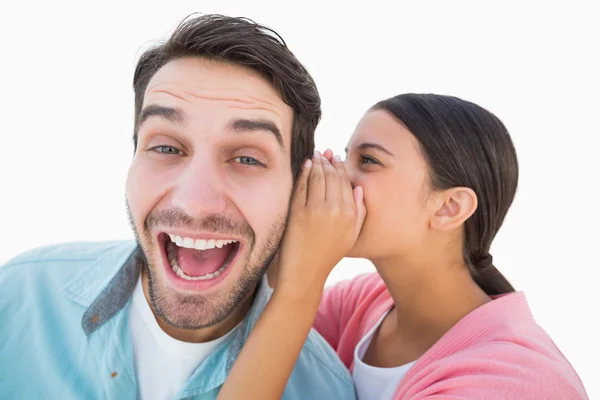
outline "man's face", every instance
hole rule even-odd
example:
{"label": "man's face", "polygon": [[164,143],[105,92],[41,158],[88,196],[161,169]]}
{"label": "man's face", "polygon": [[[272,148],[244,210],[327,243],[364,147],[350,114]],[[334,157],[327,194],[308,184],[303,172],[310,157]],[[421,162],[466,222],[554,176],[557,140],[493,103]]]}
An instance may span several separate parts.
{"label": "man's face", "polygon": [[169,324],[180,328],[195,329],[212,326],[224,320],[256,286],[279,244],[285,225],[292,186],[290,151],[293,110],[285,104],[272,86],[258,74],[242,67],[223,64],[198,58],[186,58],[171,61],[159,70],[147,85],[139,124],[137,149],[127,179],[127,198],[130,218],[139,242],[148,262],[148,292],[153,311]]}

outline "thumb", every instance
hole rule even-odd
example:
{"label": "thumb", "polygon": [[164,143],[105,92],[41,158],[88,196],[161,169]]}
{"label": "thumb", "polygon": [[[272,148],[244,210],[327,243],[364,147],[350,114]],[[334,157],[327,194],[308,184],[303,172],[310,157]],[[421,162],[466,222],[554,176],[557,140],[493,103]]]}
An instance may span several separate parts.
{"label": "thumb", "polygon": [[353,189],[353,195],[357,211],[356,230],[356,237],[358,237],[361,231],[366,215],[367,211],[364,202],[364,194],[362,186],[358,186]]}

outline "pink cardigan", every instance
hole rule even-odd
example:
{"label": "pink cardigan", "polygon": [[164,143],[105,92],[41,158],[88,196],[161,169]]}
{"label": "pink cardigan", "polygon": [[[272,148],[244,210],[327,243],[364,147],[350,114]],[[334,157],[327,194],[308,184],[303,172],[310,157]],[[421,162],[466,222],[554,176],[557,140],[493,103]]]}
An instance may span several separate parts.
{"label": "pink cardigan", "polygon": [[[588,399],[583,384],[572,367],[543,329],[533,319],[524,294],[517,292],[498,297],[467,315],[453,327],[413,365],[400,382],[393,399],[412,400],[424,399],[433,400],[497,400],[534,400],[565,400]],[[338,284],[326,290],[314,326],[331,345],[348,368],[352,371],[354,350],[360,340],[387,310],[392,307],[393,301],[381,277],[374,272]]]}

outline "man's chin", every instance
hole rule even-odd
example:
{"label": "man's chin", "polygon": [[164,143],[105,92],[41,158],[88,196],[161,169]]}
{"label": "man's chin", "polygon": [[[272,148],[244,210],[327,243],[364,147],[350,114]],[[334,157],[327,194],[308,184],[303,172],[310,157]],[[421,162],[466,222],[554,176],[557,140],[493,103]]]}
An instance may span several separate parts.
{"label": "man's chin", "polygon": [[[226,274],[218,279],[218,283],[214,283],[207,288],[203,285],[191,284],[187,282],[179,282],[180,278],[174,274],[170,276],[163,265],[149,266],[148,293],[153,313],[170,326],[182,329],[193,330],[212,327],[221,323],[226,320],[239,308],[244,306],[257,285],[262,275],[262,271],[242,271],[242,277],[235,273]],[[232,270],[237,269],[232,266]]]}
{"label": "man's chin", "polygon": [[211,294],[194,293],[189,291],[182,291],[165,282],[155,282],[155,279],[150,278],[149,283],[149,295],[152,311],[161,319],[169,325],[177,328],[188,329],[201,329],[216,325],[226,319],[233,311],[235,304],[230,304],[227,300],[227,296],[219,291]]}
{"label": "man's chin", "polygon": [[[252,295],[265,271],[267,262],[271,260],[273,251],[269,251],[270,257],[257,257],[260,261],[256,261],[252,251],[254,247],[247,246],[245,241],[241,241],[234,256],[229,259],[225,259],[227,263],[226,268],[217,276],[210,279],[198,280],[191,280],[180,277],[169,262],[166,239],[158,237],[154,242],[149,240],[141,246],[146,256],[145,280],[148,284],[147,292],[154,314],[169,325],[178,328],[191,330],[212,327],[230,319],[236,311],[246,309],[250,306]],[[262,255],[267,252],[257,252]]]}

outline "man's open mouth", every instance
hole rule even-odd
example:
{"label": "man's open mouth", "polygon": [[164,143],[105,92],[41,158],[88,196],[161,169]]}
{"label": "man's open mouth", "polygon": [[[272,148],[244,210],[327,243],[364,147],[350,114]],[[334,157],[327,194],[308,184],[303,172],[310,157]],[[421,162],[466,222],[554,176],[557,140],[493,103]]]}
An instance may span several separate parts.
{"label": "man's open mouth", "polygon": [[159,241],[167,261],[172,271],[180,278],[189,281],[205,281],[214,280],[224,274],[238,253],[240,248],[240,243],[238,239],[228,238],[195,238],[176,235],[178,234],[162,232],[159,236]]}

